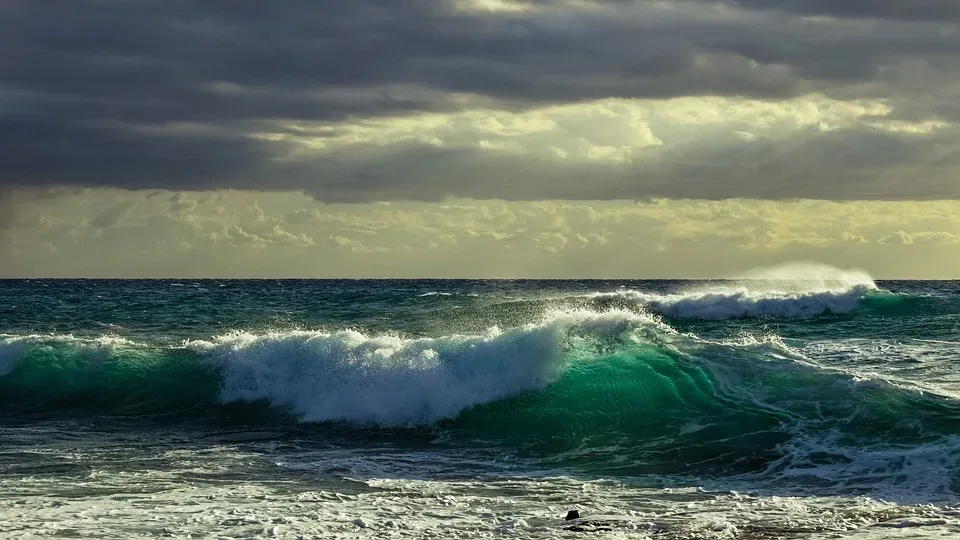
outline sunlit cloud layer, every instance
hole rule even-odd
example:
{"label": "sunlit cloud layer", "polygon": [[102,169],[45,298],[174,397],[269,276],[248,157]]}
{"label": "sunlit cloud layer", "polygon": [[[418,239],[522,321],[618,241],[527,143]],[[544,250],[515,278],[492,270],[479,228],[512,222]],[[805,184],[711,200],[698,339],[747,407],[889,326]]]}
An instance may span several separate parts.
{"label": "sunlit cloud layer", "polygon": [[735,276],[753,267],[789,261],[817,260],[840,266],[873,268],[879,276],[950,277],[960,261],[960,201],[887,202],[883,201],[779,201],[730,199],[719,201],[657,199],[645,202],[613,201],[519,201],[459,199],[435,203],[407,202],[356,204],[321,204],[302,194],[249,192],[148,192],[87,190],[60,194],[24,206],[16,222],[0,235],[13,254],[3,268],[8,275],[101,276],[343,277],[413,277],[436,276],[505,277],[700,277]]}

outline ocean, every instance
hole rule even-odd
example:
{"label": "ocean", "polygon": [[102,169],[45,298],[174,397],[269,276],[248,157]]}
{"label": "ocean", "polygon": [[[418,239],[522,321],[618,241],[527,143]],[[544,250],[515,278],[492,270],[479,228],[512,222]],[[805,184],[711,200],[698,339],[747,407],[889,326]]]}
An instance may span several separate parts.
{"label": "ocean", "polygon": [[[875,281],[863,272],[822,270],[811,272],[774,272],[747,279],[715,281],[474,280],[0,280],[0,536],[14,538],[607,538],[941,538],[960,532],[960,282]],[[569,510],[579,510],[581,520],[563,520]]]}

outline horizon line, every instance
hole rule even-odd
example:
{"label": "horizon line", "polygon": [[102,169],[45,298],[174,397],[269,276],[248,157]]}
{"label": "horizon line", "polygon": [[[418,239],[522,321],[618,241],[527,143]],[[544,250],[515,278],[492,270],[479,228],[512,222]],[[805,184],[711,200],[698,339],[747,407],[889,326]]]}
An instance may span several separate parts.
{"label": "horizon line", "polygon": [[[300,281],[308,280],[315,281],[825,281],[830,281],[830,278],[799,278],[795,279],[744,277],[541,277],[291,277],[220,277],[214,276],[194,277],[154,276],[136,277],[84,276],[64,277],[42,276],[0,276],[0,281],[51,280],[74,281],[83,280],[96,281],[133,281],[142,280],[165,281]],[[875,281],[960,281],[960,276],[953,278],[869,277]]]}

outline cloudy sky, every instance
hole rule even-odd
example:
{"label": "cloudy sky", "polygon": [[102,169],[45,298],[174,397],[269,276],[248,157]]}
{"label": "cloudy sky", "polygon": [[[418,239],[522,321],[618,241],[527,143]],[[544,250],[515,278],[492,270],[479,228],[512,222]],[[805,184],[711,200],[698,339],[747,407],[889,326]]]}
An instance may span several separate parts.
{"label": "cloudy sky", "polygon": [[0,3],[0,276],[450,277],[711,277],[731,275],[755,267],[800,260],[863,268],[880,277],[960,278],[960,2],[953,0],[233,0],[6,0]]}

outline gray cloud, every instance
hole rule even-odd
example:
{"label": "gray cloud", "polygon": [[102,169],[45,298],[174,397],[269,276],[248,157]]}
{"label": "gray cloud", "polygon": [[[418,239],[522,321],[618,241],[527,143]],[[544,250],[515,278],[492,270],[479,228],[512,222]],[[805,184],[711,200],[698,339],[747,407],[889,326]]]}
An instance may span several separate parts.
{"label": "gray cloud", "polygon": [[960,4],[951,0],[845,0],[841,1],[829,0],[782,0],[775,2],[767,0],[731,0],[733,4],[751,8],[785,10],[807,14],[847,17],[875,18],[899,20],[942,21],[960,19]]}
{"label": "gray cloud", "polygon": [[[889,100],[897,118],[960,120],[955,103],[960,91],[950,84],[960,69],[960,36],[940,23],[957,19],[960,7],[953,1],[844,0],[738,1],[739,10],[719,10],[713,1],[675,2],[669,10],[649,2],[602,2],[608,9],[584,10],[560,2],[534,1],[540,8],[524,12],[461,11],[442,0],[329,0],[270,2],[255,0],[59,0],[45,3],[15,0],[0,6],[0,188],[44,186],[110,186],[137,189],[301,189],[323,200],[434,199],[448,195],[512,198],[568,197],[583,198],[667,196],[861,196],[869,198],[956,196],[960,191],[941,190],[939,181],[882,184],[873,189],[859,182],[867,167],[844,173],[879,150],[888,167],[929,163],[927,139],[844,131],[853,157],[836,154],[836,135],[751,154],[752,148],[725,148],[725,156],[738,155],[745,161],[716,171],[710,163],[625,169],[489,155],[470,148],[435,148],[409,142],[290,160],[294,146],[247,137],[292,121],[329,122],[422,112],[447,112],[471,106],[450,93],[466,93],[487,104],[511,110],[612,97],[639,98],[716,95],[776,100],[818,91],[842,99],[863,96]],[[796,177],[814,175],[809,163],[848,182],[796,183]],[[796,14],[845,16],[837,21],[806,20]]]}

